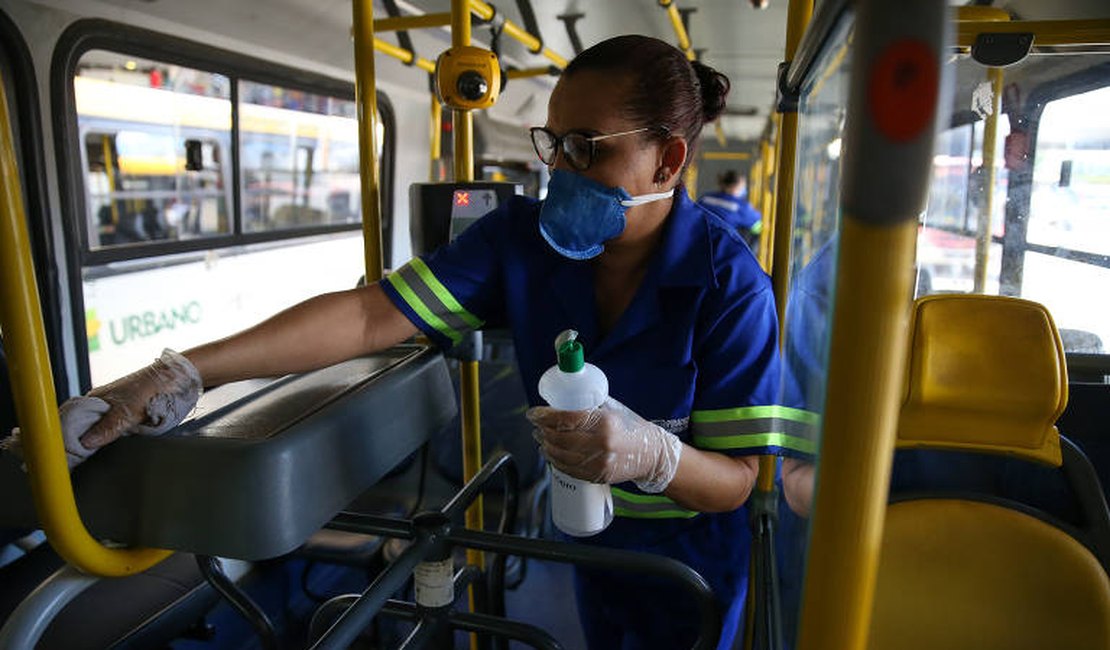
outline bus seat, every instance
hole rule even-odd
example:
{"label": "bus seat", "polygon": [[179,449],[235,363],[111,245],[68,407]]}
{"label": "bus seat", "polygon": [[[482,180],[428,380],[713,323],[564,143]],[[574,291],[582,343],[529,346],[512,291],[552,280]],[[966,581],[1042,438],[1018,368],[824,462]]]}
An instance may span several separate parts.
{"label": "bus seat", "polygon": [[[37,647],[88,650],[167,647],[191,628],[217,603],[219,596],[200,574],[195,557],[191,554],[175,553],[162,562],[141,573],[123,578],[103,579],[91,586],[64,607],[47,626]],[[55,554],[48,544],[43,544],[15,562],[0,568],[0,620],[6,620],[25,596],[63,565],[63,560]]]}
{"label": "bus seat", "polygon": [[[1107,648],[1110,637],[1110,579],[1099,557],[1097,540],[1110,521],[1093,470],[1071,472],[1080,494],[1099,497],[1087,503],[1092,521],[1085,540],[1036,509],[995,496],[955,490],[897,496],[887,509],[868,645],[874,650],[942,648]],[[973,295],[945,295],[926,297],[915,302],[906,385],[898,435],[898,447],[998,454],[1031,462],[1058,466],[1084,462],[1081,452],[1061,439],[1054,425],[1067,402],[1066,368],[1060,339],[1049,313],[1040,305],[1019,299]]]}
{"label": "bus seat", "polygon": [[[128,544],[246,560],[259,560],[281,556],[297,548],[335,514],[415,450],[457,412],[443,356],[428,346],[404,345],[308,373],[223,387],[204,393],[193,416],[169,434],[159,437],[135,436],[124,438],[100,451],[73,472],[74,489],[82,518],[94,536]],[[0,513],[0,526],[36,525],[29,487],[17,459],[0,453],[0,494],[10,495]]]}

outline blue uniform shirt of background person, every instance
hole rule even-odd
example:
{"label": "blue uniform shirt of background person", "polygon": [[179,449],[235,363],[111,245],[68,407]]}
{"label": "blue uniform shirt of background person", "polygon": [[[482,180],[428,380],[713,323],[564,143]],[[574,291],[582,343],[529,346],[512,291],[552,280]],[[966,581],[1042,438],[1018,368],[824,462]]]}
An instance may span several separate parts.
{"label": "blue uniform shirt of background person", "polygon": [[[553,342],[562,330],[577,329],[588,359],[608,376],[611,396],[694,446],[731,455],[777,453],[780,441],[767,411],[781,392],[775,305],[769,280],[737,233],[688,198],[680,186],[660,242],[637,293],[612,330],[602,335],[595,303],[593,263],[564,258],[549,247],[538,230],[539,202],[519,196],[479,220],[449,245],[405,265],[381,283],[388,296],[425,334],[445,347],[459,341],[462,332],[481,327],[510,328],[529,404],[543,404],[537,390],[540,375],[555,362]],[[687,510],[663,495],[642,494],[631,482],[612,486],[616,516],[607,530],[579,542],[663,554],[688,564],[709,581],[727,618],[721,646],[730,643],[746,589],[750,540],[746,509],[708,514]],[[697,610],[675,583],[625,573],[577,569],[576,576],[580,615],[591,647],[668,648],[688,647],[698,624]],[[640,641],[618,640],[632,630],[640,635]]]}
{"label": "blue uniform shirt of background person", "polygon": [[761,214],[748,202],[746,193],[739,196],[723,191],[713,191],[705,194],[698,200],[699,204],[711,210],[735,228],[751,231],[754,225],[761,221]]}

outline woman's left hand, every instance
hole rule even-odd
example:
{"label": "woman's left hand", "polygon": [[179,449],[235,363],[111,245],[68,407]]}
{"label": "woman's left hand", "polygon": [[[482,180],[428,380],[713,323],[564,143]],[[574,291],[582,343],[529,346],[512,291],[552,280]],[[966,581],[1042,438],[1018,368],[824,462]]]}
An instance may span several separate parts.
{"label": "woman's left hand", "polygon": [[655,424],[642,418],[615,399],[609,397],[603,404],[589,411],[564,411],[546,407],[534,407],[525,414],[537,428],[536,435],[545,455],[554,466],[570,476],[595,483],[618,483],[631,480],[644,492],[660,493],[669,485],[677,470],[683,446],[678,438]]}

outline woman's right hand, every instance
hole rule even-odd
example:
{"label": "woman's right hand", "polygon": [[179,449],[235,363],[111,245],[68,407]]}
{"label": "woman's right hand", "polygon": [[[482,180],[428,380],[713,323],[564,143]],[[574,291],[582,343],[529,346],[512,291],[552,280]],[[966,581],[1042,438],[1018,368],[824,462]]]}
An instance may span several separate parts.
{"label": "woman's right hand", "polygon": [[108,411],[80,437],[79,442],[85,448],[94,450],[110,443],[122,436],[130,434],[159,435],[178,425],[193,410],[202,391],[203,384],[199,373],[190,361],[179,353],[166,349],[154,363],[131,374],[89,392],[87,396],[98,398],[108,405]]}

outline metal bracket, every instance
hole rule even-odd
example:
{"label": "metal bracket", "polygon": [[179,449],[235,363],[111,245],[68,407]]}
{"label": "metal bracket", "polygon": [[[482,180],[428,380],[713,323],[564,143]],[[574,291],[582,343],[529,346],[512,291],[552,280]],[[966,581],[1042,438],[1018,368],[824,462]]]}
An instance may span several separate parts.
{"label": "metal bracket", "polygon": [[576,24],[578,20],[584,18],[584,13],[571,13],[557,16],[558,19],[564,22],[568,37],[575,55],[578,55],[583,50],[581,41],[576,29]]}
{"label": "metal bracket", "polygon": [[791,63],[790,61],[784,61],[779,64],[777,72],[776,95],[776,110],[780,113],[797,113],[800,101],[800,93],[796,90],[789,89],[788,78],[788,73]]}

